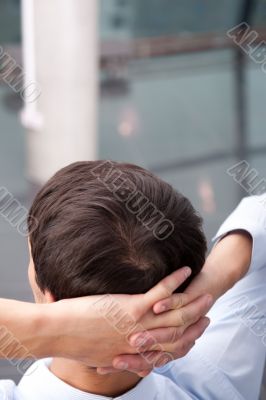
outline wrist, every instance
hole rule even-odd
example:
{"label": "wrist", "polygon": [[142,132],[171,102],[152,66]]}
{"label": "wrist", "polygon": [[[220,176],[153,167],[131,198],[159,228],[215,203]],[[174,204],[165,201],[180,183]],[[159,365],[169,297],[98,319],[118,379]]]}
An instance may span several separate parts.
{"label": "wrist", "polygon": [[0,358],[5,358],[3,357],[20,359],[31,358],[38,358],[43,356],[42,351],[44,347],[45,333],[44,310],[42,306],[34,304],[12,300],[0,299],[0,317],[1,333],[0,341],[1,351]]}
{"label": "wrist", "polygon": [[[41,317],[39,323],[41,335],[42,351],[42,357],[55,357],[80,359],[85,355],[92,355],[100,350],[95,348],[95,343],[99,344],[96,332],[97,323],[99,326],[99,318],[98,314],[95,315],[94,310],[92,306],[93,302],[92,298],[86,298],[82,299],[78,299],[64,300],[44,305],[42,307]],[[86,341],[86,346],[83,345]]]}
{"label": "wrist", "polygon": [[68,349],[67,344],[64,348],[64,353],[62,349],[64,345],[64,338],[71,334],[71,329],[73,329],[73,323],[70,316],[68,319],[61,304],[63,302],[57,302],[53,303],[45,304],[38,305],[38,315],[35,320],[35,329],[38,340],[36,352],[37,358],[56,357],[62,357],[66,354]]}
{"label": "wrist", "polygon": [[250,265],[252,253],[252,238],[246,231],[235,231],[229,233],[216,244],[209,255],[201,272],[192,282],[185,292],[189,293],[192,297],[196,298],[207,293],[212,295],[214,300],[215,301],[236,284],[247,272]]}
{"label": "wrist", "polygon": [[30,321],[30,326],[28,329],[27,335],[25,335],[24,345],[29,351],[33,357],[38,358],[43,358],[55,355],[54,354],[54,347],[56,336],[57,326],[55,322],[54,316],[49,304],[33,304],[29,319]]}

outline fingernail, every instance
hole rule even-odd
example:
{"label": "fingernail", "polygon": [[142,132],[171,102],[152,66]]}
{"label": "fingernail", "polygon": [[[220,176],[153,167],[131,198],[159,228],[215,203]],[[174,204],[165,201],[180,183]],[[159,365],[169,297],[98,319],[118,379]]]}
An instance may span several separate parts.
{"label": "fingernail", "polygon": [[173,360],[171,359],[167,356],[164,356],[161,360],[156,363],[156,366],[161,367],[165,366],[167,364]]}
{"label": "fingernail", "polygon": [[145,345],[147,341],[147,337],[143,336],[139,336],[133,343],[135,344],[132,344],[136,347],[141,347]]}
{"label": "fingernail", "polygon": [[168,309],[167,308],[165,305],[161,305],[159,308],[159,312],[163,313],[164,312]]}
{"label": "fingernail", "polygon": [[185,275],[187,278],[191,275],[192,271],[191,268],[187,267],[185,269]]}
{"label": "fingernail", "polygon": [[115,367],[118,369],[125,370],[129,369],[128,368],[128,364],[124,362],[118,362]]}
{"label": "fingernail", "polygon": [[166,365],[167,364],[167,360],[163,360],[159,362],[158,362],[157,366],[160,367],[162,367]]}

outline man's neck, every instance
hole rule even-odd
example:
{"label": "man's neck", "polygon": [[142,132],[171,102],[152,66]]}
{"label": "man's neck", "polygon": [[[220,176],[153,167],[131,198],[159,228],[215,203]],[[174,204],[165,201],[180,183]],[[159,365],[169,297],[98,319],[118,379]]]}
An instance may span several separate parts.
{"label": "man's neck", "polygon": [[109,397],[117,397],[125,393],[135,387],[141,379],[135,374],[128,372],[121,372],[102,376],[97,373],[96,369],[87,367],[86,365],[79,362],[66,359],[54,358],[50,367],[51,372],[60,379],[71,386],[84,392]]}

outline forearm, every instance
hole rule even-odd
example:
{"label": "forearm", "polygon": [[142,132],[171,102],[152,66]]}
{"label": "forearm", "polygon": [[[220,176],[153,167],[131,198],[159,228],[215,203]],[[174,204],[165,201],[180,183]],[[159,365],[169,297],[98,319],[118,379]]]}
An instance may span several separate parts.
{"label": "forearm", "polygon": [[[47,304],[36,304],[16,301],[12,300],[0,299],[0,358],[17,359],[55,357],[78,358],[76,359],[86,358],[86,361],[94,363],[96,359],[100,359],[98,346],[103,338],[107,340],[107,328],[105,320],[98,314],[92,305],[97,297],[93,298],[88,298],[68,300]],[[96,331],[104,336],[99,339],[95,333]]]}
{"label": "forearm", "polygon": [[[140,295],[89,296],[78,299],[65,300],[49,304],[36,304],[0,299],[0,358],[16,359],[23,358],[64,357],[82,361],[90,366],[104,367],[112,365],[112,360],[119,354],[138,354],[140,350],[131,346],[128,339],[128,332],[139,328],[141,332],[147,329],[154,329],[159,327],[181,325],[183,321],[179,315],[169,315],[169,319],[165,320],[165,315],[156,315],[151,311],[153,304],[161,300],[171,293],[187,279],[187,269],[181,269],[164,279],[147,293]],[[198,307],[194,307],[188,314],[194,321],[194,315],[203,312],[207,306],[200,300]],[[193,341],[200,335],[197,330],[193,335]],[[191,342],[184,340],[181,347],[185,345],[189,346]],[[146,362],[140,355],[138,361]],[[126,319],[123,326],[121,316]],[[131,320],[134,324],[132,327]],[[118,325],[122,330],[118,329]]]}
{"label": "forearm", "polygon": [[195,297],[205,293],[211,294],[215,301],[231,288],[246,274],[250,266],[252,251],[252,238],[246,231],[235,231],[229,233],[222,239],[214,247],[208,257],[201,273],[192,283],[187,290],[187,293],[194,294]]}
{"label": "forearm", "polygon": [[49,317],[46,306],[27,303],[12,300],[0,299],[0,358],[32,358],[45,356],[47,351],[47,336],[45,333],[45,326],[49,326]]}

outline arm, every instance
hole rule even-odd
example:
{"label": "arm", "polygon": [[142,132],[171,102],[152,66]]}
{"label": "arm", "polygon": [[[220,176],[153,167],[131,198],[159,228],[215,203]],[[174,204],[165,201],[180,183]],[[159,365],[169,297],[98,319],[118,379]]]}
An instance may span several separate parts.
{"label": "arm", "polygon": [[[168,296],[188,278],[188,268],[177,271],[146,294],[133,296],[93,296],[88,298],[65,300],[50,304],[36,304],[24,303],[11,300],[0,300],[0,358],[41,358],[49,356],[55,356],[79,359],[92,366],[96,365],[107,366],[112,364],[112,359],[121,352],[132,354],[139,352],[130,346],[126,338],[127,331],[134,330],[135,326],[151,329],[165,324],[164,316],[154,316],[151,311],[153,304],[159,300]],[[117,324],[110,312],[115,305],[121,307],[120,312],[129,317],[124,321],[130,326],[125,326],[122,332],[117,329]],[[203,297],[195,312],[204,312],[206,305]],[[102,313],[107,312],[107,319]]]}
{"label": "arm", "polygon": [[210,293],[213,297],[215,302],[219,298],[235,285],[238,281],[246,275],[251,267],[258,269],[265,265],[265,257],[264,244],[266,240],[266,194],[261,196],[255,196],[243,199],[241,203],[222,225],[214,239],[218,241],[207,258],[204,266],[201,272],[190,285],[185,292],[185,294],[178,294],[157,303],[154,307],[154,312],[159,313],[164,309],[166,310],[180,308],[181,303],[186,303],[205,293]]}
{"label": "arm", "polygon": [[[154,305],[154,312],[159,313],[171,310],[178,310],[183,316],[183,320],[187,320],[187,304],[202,294],[210,293],[215,301],[231,288],[249,271],[249,267],[256,266],[257,269],[262,267],[265,263],[266,221],[266,195],[245,198],[235,210],[222,225],[214,239],[219,241],[213,249],[208,257],[201,273],[191,284],[187,289],[185,294],[177,294]],[[172,327],[167,329],[157,329],[149,332],[153,338],[160,343],[168,343],[167,351],[172,351],[175,358],[178,358],[177,350],[180,357],[180,339],[186,338],[186,342],[187,346],[184,352],[184,356],[193,345],[199,336],[194,335],[194,341],[191,334],[191,330],[194,329],[195,325],[190,326],[184,323],[183,328]],[[114,360],[115,367],[119,361],[126,361],[131,363],[132,369],[137,368],[147,369],[148,365],[133,359],[132,357],[120,356]],[[132,337],[132,345],[138,338],[138,334]],[[149,350],[149,341],[144,349]],[[198,318],[203,315],[198,314]]]}
{"label": "arm", "polygon": [[199,295],[207,291],[212,294],[215,301],[230,289],[252,269],[259,269],[265,266],[265,254],[264,245],[266,238],[266,194],[263,195],[244,198],[236,209],[221,226],[214,240],[219,240],[212,250],[200,275],[190,286],[186,291],[192,295],[194,291]]}
{"label": "arm", "polygon": [[[233,263],[239,266],[238,260],[242,259],[244,267],[240,275],[244,272],[244,277],[219,299],[210,311],[209,316],[211,320],[210,326],[189,355],[175,363],[176,367],[169,371],[172,377],[179,371],[178,377],[187,388],[192,378],[194,394],[199,393],[205,399],[217,399],[221,397],[221,392],[223,398],[252,399],[258,399],[260,390],[266,355],[266,316],[265,312],[266,296],[266,228],[265,221],[266,217],[265,196],[245,199],[223,225],[219,231],[216,238],[224,237],[227,232],[231,232],[237,229],[245,230],[253,238],[248,243],[250,259],[243,257],[242,252],[244,248],[239,247],[239,251],[234,253]],[[202,378],[204,371],[208,371],[208,385],[204,386]],[[228,258],[224,256],[224,263],[228,262]],[[222,245],[224,238],[218,245]],[[193,367],[193,374],[191,370],[191,363]]]}
{"label": "arm", "polygon": [[252,237],[247,231],[241,230],[237,230],[230,232],[216,244],[208,257],[201,273],[191,284],[185,292],[193,298],[207,292],[213,295],[214,300],[218,299],[230,289],[241,279],[245,276],[249,269],[251,263],[252,249]]}
{"label": "arm", "polygon": [[[193,307],[198,298],[203,295],[208,293],[212,295],[213,300],[205,309],[207,313],[215,301],[235,285],[247,272],[250,264],[252,249],[252,240],[250,235],[245,231],[234,231],[225,236],[213,249],[207,259],[202,271],[189,286],[184,294],[176,294],[155,304],[154,308],[154,312],[158,314],[162,312],[166,313],[171,310],[176,312],[176,319],[181,313],[184,324],[180,323],[178,327],[164,328],[158,328],[149,332],[147,336],[147,341],[143,347],[143,351],[147,351],[155,349],[153,342],[164,343],[164,350],[171,353],[175,359],[185,356],[191,349],[194,345],[196,341],[209,325],[208,320],[205,320],[199,319],[206,314],[194,313],[194,320],[189,319],[189,303]],[[130,365],[137,370],[142,369],[147,371],[151,369],[144,360],[132,356],[120,356],[115,358],[113,365],[117,367],[119,362],[123,361]],[[138,339],[140,334],[132,335],[132,346]]]}
{"label": "arm", "polygon": [[[59,302],[52,305],[36,305],[9,300],[0,300],[0,346],[6,338],[3,334],[5,330],[13,335],[18,344],[15,350],[11,345],[5,350],[1,345],[0,358],[9,358],[21,355],[17,347],[22,346],[26,347],[28,354],[38,358],[49,356],[63,356],[71,358],[84,358],[84,354],[93,358],[99,347],[105,342],[109,357],[114,357],[122,348],[124,353],[130,354],[139,352],[121,340],[121,335],[115,335],[109,324],[92,308],[96,299],[88,298]],[[151,316],[143,305],[143,298],[139,296],[131,296],[130,310],[135,319],[143,323],[144,328],[150,329],[151,336],[161,343],[173,343],[173,356],[179,357],[187,353],[197,338],[201,336],[208,324],[208,320],[199,318],[205,315],[211,305],[210,298],[206,295],[189,305],[182,307],[188,300],[188,295],[177,300],[175,295],[168,304],[169,308],[179,308],[173,313],[165,313],[162,319],[157,316]],[[215,269],[216,263],[211,261],[218,257],[218,249],[222,251],[220,257],[224,257],[222,248],[217,246],[215,250],[215,257],[207,259],[206,270],[197,284],[198,289],[193,292],[193,296],[203,293],[213,293],[215,300],[227,286],[234,285],[234,281],[227,281],[227,272],[224,268],[225,285],[221,291],[221,283],[213,280],[212,265]],[[243,212],[247,216],[247,210],[257,211],[256,215],[249,215],[247,224],[253,227],[262,224],[260,201],[255,198],[245,200],[242,204]],[[141,371],[150,367],[141,356],[126,356],[115,357],[113,365],[117,367],[120,362],[127,364],[129,369]],[[162,304],[159,300],[165,298],[177,288],[178,284],[174,288],[164,281],[154,293],[149,304],[150,308],[155,303],[154,309],[157,314]],[[236,215],[227,231],[241,229],[263,237],[263,228],[255,233],[246,227],[241,226],[241,221]],[[259,251],[259,247],[255,247],[252,257],[262,257]],[[234,254],[229,255],[230,265],[235,269]],[[139,335],[132,335],[130,345],[135,345]],[[128,309],[129,299],[123,299],[125,308]],[[109,343],[115,343],[111,354]],[[243,275],[244,270],[239,270],[239,277]],[[176,326],[176,328],[170,328],[158,329],[169,326]],[[182,321],[186,320],[187,330]],[[232,239],[233,235],[229,235],[228,240]],[[179,306],[172,306],[178,301]],[[220,230],[219,235],[225,233]],[[229,264],[222,265],[229,268]],[[25,356],[25,349],[21,357]],[[238,279],[235,274],[233,279]],[[225,244],[226,240],[220,242]],[[249,203],[253,200],[253,205]]]}

